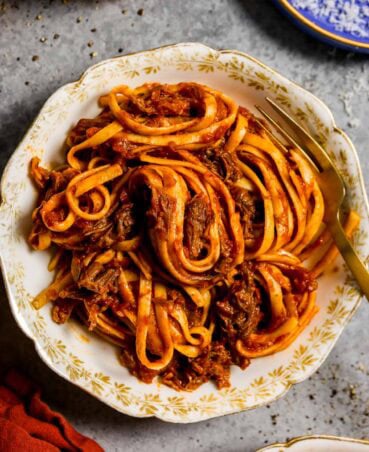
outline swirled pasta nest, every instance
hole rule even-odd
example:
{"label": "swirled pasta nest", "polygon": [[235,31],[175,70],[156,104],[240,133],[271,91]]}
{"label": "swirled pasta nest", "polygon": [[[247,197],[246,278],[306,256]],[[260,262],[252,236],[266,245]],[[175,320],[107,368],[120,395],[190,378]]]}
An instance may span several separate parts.
{"label": "swirled pasta nest", "polygon": [[[98,100],[103,111],[96,118],[80,120],[67,137],[66,164],[51,170],[40,167],[38,158],[31,161],[31,174],[39,190],[39,201],[32,215],[33,227],[28,240],[32,247],[41,251],[53,246],[55,252],[48,269],[55,272],[55,281],[35,298],[33,306],[40,308],[48,302],[53,302],[53,319],[61,324],[74,314],[91,329],[121,348],[121,362],[141,380],[148,382],[158,375],[164,383],[178,389],[192,390],[211,379],[220,387],[229,385],[230,365],[235,364],[245,369],[251,359],[277,352],[287,347],[298,335],[318,310],[316,302],[317,278],[336,257],[337,251],[324,224],[325,204],[314,169],[297,149],[280,146],[251,113],[225,94],[209,87],[194,83],[170,85],[151,83],[134,89],[120,85]],[[346,218],[346,231],[349,236],[359,223],[358,215],[351,211]]]}

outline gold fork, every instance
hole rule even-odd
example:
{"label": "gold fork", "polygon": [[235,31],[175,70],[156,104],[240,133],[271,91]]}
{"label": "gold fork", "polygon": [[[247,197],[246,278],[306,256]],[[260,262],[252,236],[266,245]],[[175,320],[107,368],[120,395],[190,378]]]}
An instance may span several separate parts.
{"label": "gold fork", "polygon": [[275,112],[281,117],[293,132],[296,139],[289,133],[262,108],[259,106],[255,106],[260,112],[281,134],[286,140],[300,151],[313,165],[317,172],[318,180],[319,185],[325,200],[325,210],[324,221],[327,226],[338,249],[357,282],[361,290],[369,302],[369,272],[359,257],[345,233],[340,220],[340,210],[346,194],[346,190],[344,182],[339,172],[329,156],[322,146],[320,146],[314,138],[274,101],[267,97],[266,99]]}

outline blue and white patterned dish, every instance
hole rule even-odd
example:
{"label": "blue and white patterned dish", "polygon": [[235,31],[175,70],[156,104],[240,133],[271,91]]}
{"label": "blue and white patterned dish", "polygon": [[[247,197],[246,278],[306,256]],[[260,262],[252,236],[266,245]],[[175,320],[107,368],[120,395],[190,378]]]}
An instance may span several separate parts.
{"label": "blue and white patterned dish", "polygon": [[305,31],[325,42],[351,51],[369,53],[369,0],[273,0],[288,16],[298,26]]}

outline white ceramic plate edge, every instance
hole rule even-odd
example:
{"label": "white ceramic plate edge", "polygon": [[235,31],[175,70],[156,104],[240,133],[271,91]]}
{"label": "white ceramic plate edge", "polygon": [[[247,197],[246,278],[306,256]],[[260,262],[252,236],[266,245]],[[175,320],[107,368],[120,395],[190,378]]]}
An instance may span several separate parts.
{"label": "white ceramic plate edge", "polygon": [[[369,207],[363,179],[356,150],[346,134],[336,126],[332,113],[324,103],[317,98],[313,94],[309,93],[309,97],[314,97],[315,101],[319,102],[329,115],[337,133],[343,137],[349,146],[355,159],[356,169],[359,176],[359,183],[365,201],[366,213],[369,219]],[[348,322],[356,310],[360,302],[360,298],[358,298],[348,317],[346,317],[343,325],[340,331],[323,356],[299,379],[291,381],[273,400],[283,396],[293,384],[299,383],[309,377],[324,361]],[[34,340],[36,349],[41,359],[59,375],[69,381],[68,377],[61,372],[57,367],[52,364],[48,358],[44,355],[43,350],[37,343],[28,327],[22,320],[17,311],[15,302],[10,302],[11,309],[14,317],[20,327],[28,337]],[[69,87],[77,86],[83,82],[85,78],[99,66],[107,64],[117,58],[113,58],[99,63],[86,70],[78,81],[70,83],[61,87],[46,101],[39,114],[30,127],[31,128],[37,122],[48,105],[52,103],[59,93]],[[17,156],[15,151],[8,163],[4,171],[1,182],[1,194],[6,198],[6,189],[5,184],[7,172],[13,161]],[[271,70],[269,68],[255,59],[241,52],[228,50],[220,51],[221,54],[237,54],[252,61],[262,67]],[[4,268],[3,260],[0,255],[0,260],[6,289],[8,297],[11,301],[12,297],[9,283],[6,272]],[[78,386],[104,402],[107,403],[103,398],[98,396],[78,382],[72,382]],[[186,43],[173,46],[166,46],[161,48],[169,48],[177,46],[193,46],[196,44],[190,43]],[[179,419],[172,420],[168,418],[164,418],[159,415],[157,417],[167,421],[178,422],[182,421]],[[229,414],[240,411],[240,409],[236,408],[221,414]],[[28,132],[24,138],[16,148],[19,149],[28,136]],[[187,418],[181,422],[195,422],[202,419],[196,419],[192,421]],[[0,208],[0,223],[2,220],[2,212],[4,204]],[[220,414],[215,414],[204,417],[207,419],[216,416]],[[292,82],[299,90],[306,91],[298,85]],[[264,403],[259,403],[258,406],[271,402],[267,399]],[[148,417],[145,413],[137,417]],[[126,414],[133,415],[127,409]],[[113,408],[118,409],[115,405],[110,404]],[[119,411],[125,412],[120,407]],[[214,50],[207,47],[210,51]],[[278,71],[272,71],[278,74]]]}

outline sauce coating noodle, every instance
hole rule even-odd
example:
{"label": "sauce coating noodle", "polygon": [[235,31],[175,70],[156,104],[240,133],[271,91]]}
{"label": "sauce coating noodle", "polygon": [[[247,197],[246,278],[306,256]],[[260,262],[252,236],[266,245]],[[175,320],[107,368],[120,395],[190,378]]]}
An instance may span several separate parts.
{"label": "sauce coating noodle", "polygon": [[[28,241],[35,250],[56,249],[48,269],[56,273],[53,283],[35,298],[33,304],[38,310],[51,301],[53,319],[61,324],[74,314],[92,330],[121,348],[121,362],[136,376],[147,383],[158,375],[165,384],[179,390],[192,390],[211,379],[220,388],[229,385],[230,365],[235,364],[245,369],[252,358],[269,355],[284,349],[300,334],[318,310],[316,302],[317,278],[333,261],[338,253],[324,224],[325,203],[313,168],[297,150],[280,148],[268,136],[251,113],[222,92],[198,83],[180,83],[173,85],[151,83],[135,88],[120,85],[98,100],[103,111],[95,119],[81,119],[67,137],[66,165],[50,171],[41,167],[37,158],[31,160],[30,173],[39,190],[39,201],[32,215],[33,225]],[[359,224],[359,216],[351,210],[346,217],[345,230],[350,237]]]}

